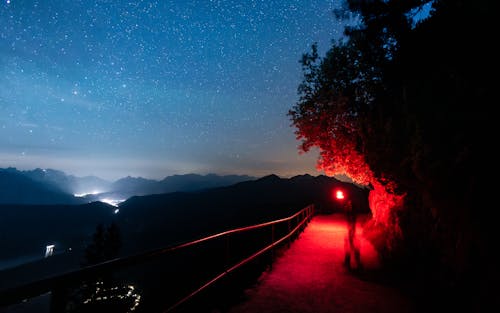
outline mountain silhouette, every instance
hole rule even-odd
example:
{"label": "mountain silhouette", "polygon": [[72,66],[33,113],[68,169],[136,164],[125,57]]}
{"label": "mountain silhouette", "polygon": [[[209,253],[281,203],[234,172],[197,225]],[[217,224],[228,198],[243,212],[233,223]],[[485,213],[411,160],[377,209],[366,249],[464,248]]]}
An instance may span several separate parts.
{"label": "mountain silhouette", "polygon": [[15,170],[0,170],[0,204],[80,204],[85,202],[85,201],[63,191],[57,186],[53,184],[34,180]]}
{"label": "mountain silhouette", "polygon": [[89,195],[85,198],[91,201],[96,201],[103,198],[118,199],[127,199],[133,196],[138,196],[156,194],[161,194],[175,192],[189,192],[218,187],[227,186],[244,181],[254,180],[255,177],[244,175],[223,175],[209,174],[205,175],[193,174],[178,175],[168,176],[159,181],[140,177],[125,177],[114,182],[110,187],[111,192],[102,193],[94,195]]}
{"label": "mountain silhouette", "polygon": [[0,260],[19,257],[26,255],[38,255],[42,258],[47,244],[56,244],[56,250],[67,249],[71,247],[75,250],[82,248],[85,242],[95,229],[96,225],[100,223],[108,223],[117,215],[113,213],[116,208],[104,203],[97,202],[83,205],[0,205],[0,247]]}
{"label": "mountain silhouette", "polygon": [[[258,179],[241,182],[227,186],[188,192],[176,192],[133,197],[124,202],[117,208],[101,202],[96,202],[80,205],[0,205],[0,280],[4,279],[7,287],[19,276],[36,277],[40,273],[56,272],[79,267],[83,250],[90,242],[98,224],[107,225],[114,222],[118,227],[122,244],[120,256],[135,254],[148,250],[177,244],[226,230],[260,223],[289,216],[310,204],[315,204],[318,211],[330,213],[341,209],[339,204],[332,199],[332,191],[341,187],[361,213],[369,213],[367,200],[368,190],[325,176],[302,175],[289,178],[281,178],[274,174]],[[58,254],[44,260],[45,246],[54,243]],[[30,179],[20,174],[0,172],[4,176],[8,175],[25,181]],[[188,175],[187,179],[204,181],[202,175]],[[143,179],[127,179],[128,183],[143,182],[148,181]],[[182,186],[178,181],[171,186]]]}
{"label": "mountain silhouette", "polygon": [[256,180],[238,183],[230,186],[214,188],[195,192],[176,192],[172,193],[133,197],[119,205],[120,213],[117,218],[117,222],[122,230],[129,250],[135,252],[137,248],[143,249],[156,247],[192,239],[216,232],[243,226],[255,224],[290,215],[309,204],[315,204],[318,210],[329,212],[334,212],[340,209],[339,205],[331,198],[332,190],[336,188],[343,188],[350,197],[360,213],[370,213],[367,201],[368,190],[322,175],[315,177],[308,175],[297,176],[290,178],[281,178],[275,175],[270,175]]}
{"label": "mountain silhouette", "polygon": [[36,181],[52,185],[70,194],[77,194],[91,192],[104,192],[110,190],[111,182],[105,180],[95,176],[75,177],[77,176],[69,175],[61,171],[52,169],[43,169],[37,168],[37,169],[26,171],[18,171],[22,174]]}
{"label": "mountain silhouette", "polygon": [[[20,170],[11,167],[4,169],[0,169],[0,173],[8,173],[18,177],[23,176],[32,182],[39,183],[36,194],[31,195],[34,188],[17,188],[18,191],[7,189],[0,195],[0,203],[35,204],[73,204],[88,203],[105,199],[126,199],[135,196],[166,193],[180,191],[194,191],[230,185],[240,182],[257,179],[246,175],[224,175],[210,174],[204,175],[190,174],[167,176],[161,180],[157,180],[128,176],[112,182],[93,176],[77,177],[58,170],[37,168],[32,170]],[[49,191],[67,194],[65,199],[61,198],[57,201],[48,201],[45,199],[55,199],[56,197],[47,193]],[[75,199],[67,196],[69,195],[81,194],[86,196]],[[44,192],[38,192],[43,189],[48,190],[43,197]],[[5,185],[9,184],[7,178]],[[28,180],[23,181],[28,185]],[[7,200],[2,202],[2,197]]]}
{"label": "mountain silhouette", "polygon": [[[226,176],[210,175],[175,175],[160,181],[129,177],[118,181],[114,185],[130,192],[146,192],[166,190],[191,190],[132,197],[119,205],[118,214],[114,214],[116,208],[99,202],[82,205],[39,205],[43,204],[77,204],[90,199],[78,198],[63,192],[53,184],[45,184],[34,180],[15,170],[0,170],[0,212],[2,217],[0,225],[0,243],[12,256],[22,254],[21,251],[40,251],[49,240],[66,241],[76,236],[81,240],[93,230],[99,220],[113,218],[121,229],[124,237],[124,253],[133,253],[148,249],[188,240],[225,230],[259,223],[288,216],[310,204],[315,204],[318,211],[333,212],[340,209],[338,203],[332,199],[332,189],[343,188],[360,212],[370,213],[367,201],[368,190],[322,175],[317,176],[303,175],[287,178],[271,175],[252,180],[247,176],[230,175]],[[208,188],[218,184],[225,184],[244,179],[248,180],[222,187]],[[36,170],[30,174],[42,174]]]}

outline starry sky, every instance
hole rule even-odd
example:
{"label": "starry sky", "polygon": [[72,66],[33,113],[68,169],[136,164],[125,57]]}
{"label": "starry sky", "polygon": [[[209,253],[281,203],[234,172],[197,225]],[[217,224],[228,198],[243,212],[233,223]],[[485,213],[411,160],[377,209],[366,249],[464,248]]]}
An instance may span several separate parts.
{"label": "starry sky", "polygon": [[130,175],[157,179],[174,174],[193,173],[244,174],[261,176],[273,173],[284,176],[308,173],[315,175],[320,174],[315,168],[317,153],[299,154],[293,128],[287,113],[297,99],[297,87],[302,77],[299,60],[302,54],[309,51],[312,43],[318,42],[320,54],[327,52],[332,40],[342,36],[343,24],[334,17],[332,10],[338,7],[338,1],[318,0],[167,1],[73,0],[43,1],[1,0],[0,9],[0,167],[16,167],[20,169],[55,168],[77,176],[96,175],[110,180]]}

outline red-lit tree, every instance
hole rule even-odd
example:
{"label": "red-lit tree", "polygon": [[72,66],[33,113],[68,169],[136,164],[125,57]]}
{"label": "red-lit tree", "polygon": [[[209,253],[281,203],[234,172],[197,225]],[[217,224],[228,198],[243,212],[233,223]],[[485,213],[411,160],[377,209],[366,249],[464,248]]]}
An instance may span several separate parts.
{"label": "red-lit tree", "polygon": [[[356,182],[371,187],[369,201],[373,216],[371,237],[382,252],[401,252],[400,256],[425,272],[433,267],[434,273],[426,277],[443,278],[444,286],[479,285],[488,291],[480,277],[489,275],[494,265],[484,266],[483,259],[491,257],[492,221],[486,212],[494,201],[491,180],[492,168],[497,162],[491,152],[491,134],[496,133],[496,123],[491,104],[497,102],[496,90],[487,72],[498,59],[490,31],[494,28],[493,5],[487,2],[460,0],[347,0],[347,7],[358,15],[361,23],[356,27],[346,28],[346,39],[335,43],[323,58],[319,58],[316,46],[302,58],[304,78],[298,90],[301,97],[289,113],[301,144],[300,149],[306,152],[313,147],[319,148],[320,156],[317,167],[329,175],[346,174]],[[431,17],[415,25],[413,19],[422,9],[424,5],[433,7]]]}
{"label": "red-lit tree", "polygon": [[400,232],[396,211],[400,207],[404,195],[396,193],[395,182],[389,180],[381,173],[376,175],[369,165],[363,152],[365,144],[365,129],[363,125],[378,89],[382,88],[380,77],[381,71],[379,67],[369,66],[361,56],[358,40],[354,39],[347,42],[337,42],[324,58],[320,60],[316,45],[312,45],[312,52],[304,55],[301,61],[305,78],[299,88],[300,100],[289,113],[296,128],[296,137],[302,141],[300,149],[305,152],[314,147],[319,148],[320,156],[317,167],[330,176],[344,174],[350,177],[355,183],[371,187],[369,202],[373,215],[372,229],[384,230],[376,233],[387,235],[379,241],[381,247],[391,247],[399,240]]}

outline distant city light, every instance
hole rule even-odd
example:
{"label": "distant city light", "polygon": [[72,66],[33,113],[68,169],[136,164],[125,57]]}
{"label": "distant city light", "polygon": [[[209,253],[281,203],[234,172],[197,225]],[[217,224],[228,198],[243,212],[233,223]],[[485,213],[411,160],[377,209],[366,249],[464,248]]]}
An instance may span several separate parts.
{"label": "distant city light", "polygon": [[[125,199],[116,199],[102,198],[104,199],[99,199],[99,201],[109,204],[116,207],[121,203],[125,201]],[[119,212],[115,212],[115,214],[117,213]]]}
{"label": "distant city light", "polygon": [[95,195],[101,193],[101,191],[93,190],[95,191],[93,191],[89,193],[88,192],[86,193],[75,193],[74,196],[77,197],[84,197],[90,195]]}

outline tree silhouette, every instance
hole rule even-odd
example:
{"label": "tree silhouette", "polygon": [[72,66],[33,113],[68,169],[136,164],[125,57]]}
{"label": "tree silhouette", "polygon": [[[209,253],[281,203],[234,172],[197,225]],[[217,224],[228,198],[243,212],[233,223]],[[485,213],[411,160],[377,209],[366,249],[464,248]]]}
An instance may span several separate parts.
{"label": "tree silhouette", "polygon": [[120,231],[118,226],[113,222],[106,228],[101,224],[97,225],[94,233],[92,237],[92,242],[86,247],[85,252],[85,259],[84,264],[88,265],[100,263],[104,261],[112,259],[118,256],[122,245]]}
{"label": "tree silhouette", "polygon": [[493,83],[488,73],[499,57],[490,34],[495,22],[493,5],[487,1],[435,0],[428,18],[415,23],[412,19],[429,1],[419,0],[348,0],[345,7],[359,16],[361,24],[345,29],[346,38],[336,42],[323,58],[319,58],[316,46],[302,57],[303,81],[298,90],[300,98],[289,113],[303,152],[317,146],[321,152],[318,167],[330,175],[347,174],[356,182],[371,186],[370,207],[374,216],[369,234],[373,234],[372,240],[386,258],[412,260],[417,268],[433,269],[449,285],[475,285],[484,286],[480,273],[489,276],[497,272],[491,260],[492,222],[487,213],[494,193],[490,180],[492,166],[496,163],[491,152],[495,123],[491,104],[495,102]]}
{"label": "tree silhouette", "polygon": [[[137,295],[125,284],[114,277],[113,272],[100,273],[97,277],[91,276],[81,282],[78,286],[74,286],[65,290],[63,296],[57,299],[57,305],[60,311],[75,313],[98,312],[128,312],[130,308],[139,304],[134,302]],[[85,249],[84,259],[81,266],[88,266],[101,263],[118,257],[122,243],[119,227],[113,222],[107,228],[102,224],[98,224],[95,231],[92,236],[92,240]]]}

